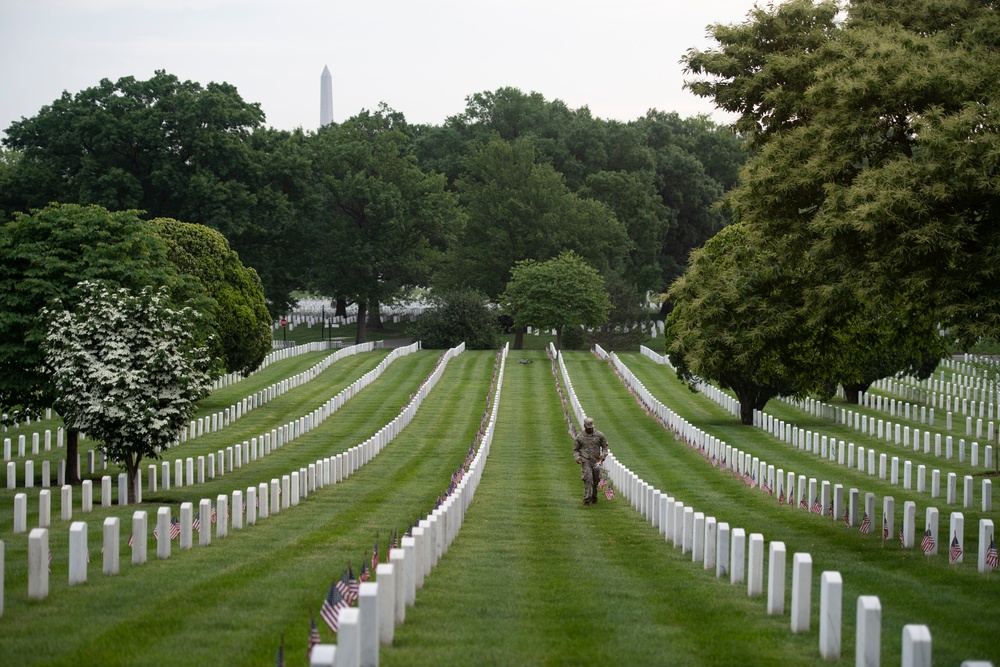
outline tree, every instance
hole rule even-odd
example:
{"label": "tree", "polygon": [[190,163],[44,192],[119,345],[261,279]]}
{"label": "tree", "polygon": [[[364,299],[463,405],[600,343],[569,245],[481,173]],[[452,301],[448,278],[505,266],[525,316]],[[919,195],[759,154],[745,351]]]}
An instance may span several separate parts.
{"label": "tree", "polygon": [[485,296],[473,290],[463,290],[433,296],[433,306],[424,312],[409,330],[409,335],[416,340],[421,341],[421,347],[429,349],[449,349],[465,341],[467,349],[497,349],[500,343],[499,330],[496,314],[490,306]]}
{"label": "tree", "polygon": [[628,283],[616,273],[611,273],[605,279],[611,307],[607,321],[594,329],[590,338],[608,350],[621,350],[636,346],[643,342],[647,336],[650,319],[649,309],[645,304],[644,295],[640,294],[634,285]]}
{"label": "tree", "polygon": [[[134,211],[110,212],[98,206],[66,205],[49,205],[30,214],[18,214],[0,229],[0,389],[0,408],[9,415],[21,410],[33,414],[54,404],[58,394],[40,347],[48,331],[38,313],[54,299],[61,299],[65,307],[73,307],[74,285],[83,280],[98,280],[137,291],[149,286],[165,286],[185,300],[196,299],[203,290],[195,280],[181,276],[167,257],[166,248]],[[79,483],[76,469],[78,432],[71,427],[67,431],[67,482]]]}
{"label": "tree", "polygon": [[817,349],[809,343],[809,330],[805,328],[798,275],[775,261],[774,253],[756,239],[746,225],[736,223],[725,228],[692,254],[688,271],[671,286],[667,296],[675,306],[666,321],[666,351],[679,377],[694,388],[700,378],[734,391],[740,403],[742,424],[752,424],[754,410],[761,410],[772,397],[799,395],[817,387],[810,369]]}
{"label": "tree", "polygon": [[[796,0],[766,9],[756,9],[742,26],[711,28],[719,48],[687,55],[689,71],[713,77],[689,84],[696,93],[713,98],[719,107],[741,114],[737,123],[757,150],[742,172],[741,184],[726,197],[735,216],[784,244],[783,262],[809,252],[819,268],[805,295],[818,318],[848,314],[851,301],[898,306],[915,297],[933,311],[952,335],[965,343],[1000,333],[1000,283],[995,279],[1000,260],[1000,230],[995,223],[999,199],[994,184],[1000,165],[1000,56],[997,47],[1000,19],[993,3],[983,1],[923,0],[902,4],[880,0],[850,3],[841,17],[837,3]],[[904,308],[896,316],[909,317]]]}
{"label": "tree", "polygon": [[209,393],[211,386],[207,371],[210,363],[207,349],[199,344],[195,333],[197,312],[189,308],[173,309],[167,290],[145,288],[137,294],[124,288],[110,288],[104,284],[86,281],[79,284],[70,309],[59,300],[40,314],[48,329],[43,349],[47,366],[51,369],[57,397],[55,405],[67,428],[85,432],[102,442],[102,451],[114,462],[125,465],[129,481],[129,503],[135,503],[139,466],[143,458],[159,459],[159,449],[168,446],[194,413],[195,403]]}
{"label": "tree", "polygon": [[205,226],[158,217],[149,223],[152,230],[166,245],[169,260],[183,273],[196,277],[214,303],[209,312],[215,333],[212,342],[212,358],[220,361],[227,372],[249,373],[258,367],[272,347],[271,318],[266,307],[262,284],[256,272],[242,264],[239,257],[220,233]]}
{"label": "tree", "polygon": [[556,330],[556,347],[561,350],[562,334],[566,329],[579,326],[595,327],[606,321],[611,305],[601,274],[576,253],[571,250],[562,252],[556,257],[547,261],[522,260],[513,267],[511,279],[501,297],[502,306],[512,315],[516,327],[533,327]]}
{"label": "tree", "polygon": [[464,172],[456,185],[467,211],[468,221],[462,235],[450,249],[444,269],[437,277],[437,283],[447,288],[472,287],[495,299],[504,291],[516,262],[527,259],[543,261],[553,258],[563,249],[571,249],[602,271],[609,270],[629,249],[629,241],[623,226],[608,206],[595,200],[579,197],[567,188],[561,175],[549,165],[538,162],[538,154],[531,141],[524,139],[510,143],[496,139],[485,145],[474,148],[467,158]]}
{"label": "tree", "polygon": [[314,244],[310,260],[312,286],[318,291],[358,303],[358,342],[364,342],[366,313],[398,295],[404,288],[427,284],[444,248],[461,228],[462,218],[455,196],[445,190],[445,177],[421,171],[412,152],[412,141],[400,127],[406,124],[402,115],[383,106],[376,112],[364,112],[340,125],[327,126],[314,137],[312,167],[319,199],[312,223]]}
{"label": "tree", "polygon": [[164,217],[206,225],[221,232],[250,266],[256,266],[278,311],[287,303],[289,292],[302,284],[287,277],[288,265],[273,260],[301,254],[295,203],[309,174],[296,150],[301,142],[292,134],[264,129],[265,116],[258,103],[246,103],[232,84],[183,81],[161,70],[145,81],[128,75],[113,82],[106,79],[73,95],[67,91],[33,117],[14,122],[5,131],[4,145],[18,153],[8,176],[0,179],[0,210],[27,212],[53,202],[101,205],[110,210],[139,210],[149,217]]}

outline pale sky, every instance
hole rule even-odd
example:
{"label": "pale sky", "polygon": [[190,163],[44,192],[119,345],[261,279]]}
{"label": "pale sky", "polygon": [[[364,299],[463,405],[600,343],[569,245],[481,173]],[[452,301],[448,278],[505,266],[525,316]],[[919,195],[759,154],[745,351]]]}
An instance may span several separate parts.
{"label": "pale sky", "polygon": [[587,105],[595,117],[629,121],[653,109],[678,112],[683,118],[707,112],[719,123],[734,119],[681,87],[685,77],[679,60],[689,48],[709,48],[706,25],[742,23],[755,0],[389,0],[361,2],[334,0],[0,0],[0,132],[22,117],[31,117],[66,91],[74,94],[107,79],[131,76],[145,81],[158,69],[201,84],[225,81],[235,86],[245,101],[260,103],[271,128],[315,130],[319,123],[320,76],[325,65],[332,71],[335,122],[385,102],[413,123],[442,124],[447,117],[463,112],[467,95],[509,86],[565,102],[573,110]]}

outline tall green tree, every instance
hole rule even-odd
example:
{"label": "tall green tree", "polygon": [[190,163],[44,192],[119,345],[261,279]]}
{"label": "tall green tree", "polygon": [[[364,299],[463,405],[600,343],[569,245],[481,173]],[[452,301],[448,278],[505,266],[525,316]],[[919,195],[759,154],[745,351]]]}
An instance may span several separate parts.
{"label": "tall green tree", "polygon": [[807,371],[815,362],[817,349],[808,338],[800,292],[800,275],[779,264],[774,254],[744,224],[736,223],[721,230],[701,248],[693,252],[687,272],[671,286],[667,296],[675,306],[666,320],[666,351],[679,377],[694,387],[700,379],[716,383],[734,392],[740,402],[742,424],[752,424],[754,410],[761,410],[772,397],[800,395],[816,388],[816,376]]}
{"label": "tall green tree", "polygon": [[[203,290],[196,280],[184,277],[170,261],[164,245],[134,211],[110,212],[99,206],[49,205],[30,214],[16,214],[13,220],[0,227],[0,393],[0,409],[9,415],[22,410],[34,414],[55,404],[58,393],[41,348],[47,334],[47,325],[38,314],[55,299],[61,299],[66,309],[74,306],[74,286],[83,280],[99,280],[135,291],[151,286],[166,286],[183,300],[203,298]],[[67,481],[78,484],[76,469],[78,432],[70,427],[67,433]]]}
{"label": "tall green tree", "polygon": [[211,356],[228,372],[249,373],[258,367],[272,347],[271,318],[266,306],[262,284],[256,272],[251,268],[245,267],[222,234],[205,226],[162,218],[149,221],[150,228],[166,245],[168,259],[183,273],[196,277],[214,303],[203,313],[208,317],[214,331],[211,342]]}
{"label": "tall green tree", "polygon": [[307,176],[302,162],[289,157],[296,145],[290,134],[264,130],[265,115],[258,104],[245,101],[232,84],[183,81],[161,70],[145,81],[129,76],[113,81],[106,79],[73,95],[67,91],[32,117],[13,122],[5,131],[4,145],[19,155],[7,177],[0,179],[0,210],[27,212],[53,202],[99,205],[110,210],[139,210],[149,217],[163,217],[203,224],[221,232],[249,265],[259,266],[262,279],[278,310],[288,301],[288,293],[302,284],[283,275],[287,268],[271,259],[301,254],[294,201]]}
{"label": "tall green tree", "polygon": [[125,466],[129,482],[128,500],[131,505],[137,501],[139,467],[143,458],[159,458],[158,449],[169,446],[194,413],[196,402],[208,394],[211,387],[208,371],[211,356],[198,339],[197,311],[190,308],[174,309],[168,290],[145,288],[137,294],[125,288],[110,288],[102,283],[81,281],[70,298],[76,304],[67,309],[59,299],[40,313],[48,331],[42,347],[47,368],[51,369],[57,409],[68,429],[83,431],[101,442],[101,450],[113,461]]}
{"label": "tall green tree", "polygon": [[[850,316],[852,301],[895,308],[915,297],[933,311],[954,336],[964,342],[996,336],[1000,328],[1000,285],[995,276],[1000,256],[1000,229],[995,224],[998,202],[994,176],[1000,168],[1000,52],[997,48],[1000,18],[993,3],[975,0],[919,0],[905,4],[874,0],[844,5],[796,0],[766,9],[755,9],[741,26],[714,26],[711,30],[719,46],[704,52],[692,51],[686,59],[692,73],[710,77],[689,84],[696,93],[712,98],[720,107],[740,114],[737,123],[757,151],[726,201],[736,217],[783,241],[787,262],[805,251],[817,261],[816,283],[805,292],[814,313],[828,321]],[[909,311],[900,307],[896,315],[905,320]]]}
{"label": "tall green tree", "polygon": [[403,129],[405,117],[383,106],[376,112],[365,111],[342,124],[329,126],[317,134],[312,143],[312,172],[318,199],[312,222],[313,248],[310,259],[312,286],[323,293],[350,300],[358,304],[358,342],[365,342],[367,311],[391,300],[407,288],[427,283],[444,249],[461,229],[463,219],[455,195],[446,190],[444,176],[422,172],[412,152],[412,140]]}
{"label": "tall green tree", "polygon": [[472,287],[496,299],[504,290],[516,262],[527,259],[543,261],[553,258],[565,249],[573,250],[602,272],[609,270],[630,250],[629,240],[623,226],[608,206],[595,200],[579,197],[568,189],[561,175],[549,165],[538,162],[538,153],[530,140],[506,141],[495,139],[487,144],[473,149],[467,157],[465,171],[457,184],[468,218],[464,233],[450,249],[446,266],[438,278],[439,283],[449,287]]}
{"label": "tall green tree", "polygon": [[518,262],[512,270],[512,277],[500,299],[502,305],[511,315],[517,327],[533,327],[556,330],[556,348],[561,349],[563,332],[570,328],[599,326],[606,321],[611,305],[602,275],[572,250],[566,251],[547,261],[539,262],[529,259]]}

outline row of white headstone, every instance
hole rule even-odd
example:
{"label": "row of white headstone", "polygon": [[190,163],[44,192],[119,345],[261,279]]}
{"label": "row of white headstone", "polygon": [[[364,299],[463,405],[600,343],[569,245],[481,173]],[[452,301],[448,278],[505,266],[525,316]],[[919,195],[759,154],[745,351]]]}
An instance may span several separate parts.
{"label": "row of white headstone", "polygon": [[508,345],[503,348],[491,412],[478,449],[465,475],[451,494],[411,531],[411,535],[400,539],[401,548],[389,550],[389,563],[377,564],[374,582],[360,583],[357,607],[341,608],[338,613],[337,644],[316,644],[310,656],[310,667],[378,667],[380,645],[392,645],[395,626],[405,622],[406,607],[415,605],[417,591],[423,587],[424,581],[456,537],[479,482],[490,450],[499,403]]}
{"label": "row of white headstone", "polygon": [[[394,360],[419,350],[419,342],[412,345],[395,349],[373,369],[365,374],[317,409],[270,432],[227,448],[207,457],[207,479],[214,479],[217,466],[220,475],[270,454],[273,448],[277,448],[316,427],[354,396],[377,379]],[[198,456],[197,461],[197,481],[195,481],[195,460],[189,456],[186,460],[180,458],[173,460],[175,486],[184,486],[184,466],[187,466],[187,486],[204,483],[206,479],[206,456]],[[7,489],[17,489],[17,473],[16,462],[7,462]],[[34,461],[25,461],[25,489],[34,486]],[[164,491],[170,488],[170,461],[161,461]],[[49,461],[42,461],[42,488],[50,485]],[[149,485],[154,493],[157,489],[157,473],[155,465],[149,465]],[[87,454],[87,474],[95,474],[95,452],[91,449]],[[58,482],[61,487],[65,479],[65,461],[61,459],[58,463]],[[106,470],[107,464],[106,457],[101,452],[101,467]],[[119,495],[119,504],[127,504],[127,496]],[[334,354],[326,360],[337,360],[341,358]],[[136,490],[141,498],[141,486]],[[212,430],[217,422],[212,419]],[[285,393],[290,386],[280,392]]]}
{"label": "row of white headstone", "polygon": [[[794,400],[786,398],[785,402],[805,411],[809,414],[826,418],[832,418],[835,422],[849,427],[865,435],[908,448],[911,440],[911,426],[870,417],[856,410],[829,405],[813,399]],[[942,457],[942,441],[945,446],[943,454],[949,460],[954,457],[954,439],[952,435],[934,433],[934,456]],[[929,429],[922,431],[924,454],[931,454],[931,433]],[[979,442],[972,442],[972,467],[979,466]],[[913,428],[913,451],[919,451],[921,438],[920,428]],[[992,445],[986,444],[984,465],[988,468],[992,463]],[[960,437],[958,456],[960,462],[965,462],[965,439]],[[993,422],[989,422],[986,435],[989,442],[995,440],[995,428]],[[975,432],[977,438],[982,438],[982,420],[977,420]],[[951,430],[951,412],[946,414],[946,430]],[[972,434],[971,418],[967,418],[966,430],[968,435]],[[934,425],[934,408],[930,409],[929,427]],[[925,419],[921,414],[921,424]]]}
{"label": "row of white headstone", "polygon": [[[733,585],[745,585],[749,596],[764,595],[764,573],[767,572],[767,613],[772,616],[785,614],[787,553],[783,541],[770,541],[765,569],[765,539],[762,533],[746,534],[744,530],[702,513],[646,483],[609,454],[607,466],[611,478],[623,497],[671,543],[705,570],[714,570],[717,578],[728,578]],[[825,571],[820,574],[819,637],[819,653],[823,659],[840,660],[842,649],[843,577],[838,571]],[[856,614],[855,662],[859,665],[879,665],[881,660],[881,604],[878,596],[862,595],[857,598]],[[790,630],[794,633],[810,632],[811,623],[812,559],[809,553],[794,553],[792,558],[790,609]],[[922,624],[908,624],[903,626],[901,664],[905,667],[930,667],[932,651],[930,628]]]}
{"label": "row of white headstone", "polygon": [[[234,530],[243,528],[245,514],[247,525],[254,525],[258,517],[262,518],[297,505],[309,492],[341,481],[372,459],[408,425],[424,400],[440,378],[449,360],[465,351],[463,343],[447,351],[404,409],[372,437],[342,453],[321,460],[257,487],[247,487],[245,502],[242,489],[232,491],[232,526]],[[48,596],[48,577],[50,557],[48,546],[48,526],[31,529],[28,538],[29,599],[42,599]],[[211,541],[211,524],[215,523],[217,537],[226,537],[229,531],[229,496],[220,494],[215,509],[208,498],[199,502],[199,544],[206,547]],[[70,526],[69,585],[85,582],[89,551],[87,547],[87,523],[74,521]],[[120,540],[118,517],[108,517],[104,525],[104,571],[108,574],[118,574]],[[133,513],[132,563],[146,563],[147,512],[140,510]],[[170,558],[171,507],[160,507],[157,514],[157,553],[160,558]],[[180,510],[180,548],[190,548],[193,520],[191,503],[182,503]],[[26,524],[26,494],[16,494],[15,499],[15,527]],[[63,489],[63,516],[65,521],[71,520],[72,488],[66,485]],[[39,520],[48,523],[48,489],[40,493]],[[0,617],[3,609],[3,547],[0,541]],[[110,477],[106,477],[107,483],[103,485],[102,495],[110,506]],[[210,516],[215,511],[215,521],[200,520]],[[89,510],[85,491],[84,507]],[[126,483],[122,474],[119,479],[119,484]]]}
{"label": "row of white headstone", "polygon": [[[792,498],[795,489],[794,506],[810,509],[818,502],[824,516],[828,515],[828,508],[832,508],[832,520],[840,520],[846,514],[848,527],[858,526],[861,520],[858,488],[849,489],[848,506],[844,505],[844,486],[799,475],[771,465],[749,453],[730,446],[723,441],[694,426],[671,411],[643,387],[632,371],[612,352],[608,357],[614,363],[620,377],[657,414],[668,414],[668,423],[688,442],[702,450],[707,458],[723,461],[740,475],[747,474],[757,481],[759,490],[769,489],[774,496]],[[983,573],[991,569],[986,560],[987,549],[993,538],[993,522],[984,518],[980,523],[978,570]],[[905,549],[914,547],[916,504],[908,500],[904,504],[902,545]],[[960,563],[964,560],[964,514],[952,511],[948,545],[953,537],[963,552],[954,562]],[[883,500],[883,525],[888,527],[890,540],[895,537],[894,498],[888,495]],[[926,509],[925,531],[930,530],[935,543],[932,555],[937,553],[939,509],[930,507]],[[827,437],[806,437],[799,438],[800,449],[811,440],[817,444],[816,453],[833,460],[837,458],[836,453],[827,454]],[[983,480],[982,508],[985,513],[992,510],[991,480]],[[875,521],[875,493],[866,493],[864,511],[871,521]],[[972,507],[973,477],[965,476],[965,507]],[[956,475],[950,472],[948,502],[955,504]],[[894,456],[892,483],[898,484],[898,461]],[[918,467],[918,491],[922,492],[924,467]],[[847,466],[853,465],[853,442],[848,448]],[[885,454],[881,454],[881,478],[885,479]],[[874,470],[874,451],[869,451],[869,469]],[[936,490],[940,488],[939,470],[933,477]],[[759,412],[755,412],[755,422],[765,423]],[[904,466],[904,478],[909,481],[909,469]],[[864,453],[862,448],[858,460],[863,464]],[[839,459],[843,462],[843,442]],[[932,489],[932,498],[940,495]],[[714,392],[718,397],[724,396],[723,392]]]}
{"label": "row of white headstone", "polygon": [[[373,350],[375,345],[373,341],[343,348],[332,354],[325,357],[312,367],[291,377],[284,379],[245,397],[230,407],[206,417],[191,420],[187,428],[181,430],[175,444],[183,443],[208,433],[213,433],[227,426],[249,412],[313,380],[339,360],[352,355]],[[419,345],[415,344],[404,348],[397,348],[403,351],[393,359],[419,349]],[[322,349],[319,342],[298,347]]]}
{"label": "row of white headstone", "polygon": [[[858,472],[867,472],[871,477],[876,475],[876,451],[841,440],[800,428],[759,411],[754,411],[754,424],[778,439],[792,446],[848,468],[854,468],[856,459]],[[914,487],[913,482],[914,464],[908,460],[903,461],[901,467],[899,456],[893,456],[890,460],[886,453],[879,453],[877,472],[880,479],[887,480],[893,485],[901,484],[908,490]],[[957,473],[947,472],[946,480],[947,504],[957,504]],[[963,507],[972,508],[974,479],[972,475],[965,475],[963,481]],[[982,511],[992,511],[991,480],[984,479],[982,486]],[[941,471],[934,468],[931,472],[930,494],[933,499],[941,495]],[[928,490],[926,482],[926,466],[920,463],[916,468],[916,491],[921,494]],[[992,459],[992,448],[987,445],[987,460]],[[978,444],[973,442],[973,458],[977,456]]]}
{"label": "row of white headstone", "polygon": [[[752,533],[748,539],[743,528],[730,529],[729,524],[705,515],[645,483],[609,454],[606,464],[612,482],[632,505],[658,528],[665,539],[692,556],[692,561],[703,564],[704,569],[715,569],[717,578],[729,577],[732,584],[746,584],[749,596],[763,594],[764,540],[762,533]],[[843,582],[839,572],[823,572],[821,578],[819,651],[824,659],[839,659],[841,650],[841,618]],[[881,647],[881,606],[876,596],[860,596],[858,600],[856,664],[879,664]],[[810,629],[812,560],[808,553],[795,553],[793,558],[791,605],[791,632],[805,632]],[[771,542],[769,552],[767,609],[769,614],[784,614],[786,553],[784,542]],[[931,666],[930,629],[924,625],[906,625],[903,629],[903,666]],[[620,375],[647,404],[667,409],[648,392],[613,352],[610,356]],[[583,411],[560,356],[559,361],[571,406],[582,422]],[[673,418],[660,415],[680,433],[692,433],[694,427],[684,428],[683,419],[670,411]],[[986,529],[992,537],[992,521],[980,524],[981,540]],[[731,461],[746,461],[737,451],[734,455],[730,447]],[[804,477],[799,477],[799,496],[804,494]],[[871,503],[874,516],[874,494],[868,494],[866,504]],[[810,491],[815,494],[817,480],[811,479]],[[852,500],[856,505],[857,491],[852,488]],[[824,493],[829,495],[829,483],[824,481]]]}

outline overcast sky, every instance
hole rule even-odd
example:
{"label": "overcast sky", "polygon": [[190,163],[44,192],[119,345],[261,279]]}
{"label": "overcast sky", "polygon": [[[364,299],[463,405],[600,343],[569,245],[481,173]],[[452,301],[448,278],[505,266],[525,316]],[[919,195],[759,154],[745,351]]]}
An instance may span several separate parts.
{"label": "overcast sky", "polygon": [[463,112],[468,95],[509,86],[563,101],[573,110],[587,105],[595,117],[633,121],[652,108],[688,116],[707,112],[720,123],[733,119],[681,87],[685,78],[679,60],[689,48],[707,48],[706,25],[741,23],[753,6],[753,0],[397,0],[345,2],[341,0],[0,0],[0,131],[22,117],[31,117],[66,91],[74,94],[102,80],[131,76],[148,80],[157,69],[203,84],[224,81],[234,85],[246,101],[260,103],[272,128],[318,127],[320,77],[325,64],[332,72],[335,122],[384,102],[414,123],[441,124],[449,116]]}

